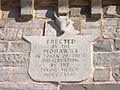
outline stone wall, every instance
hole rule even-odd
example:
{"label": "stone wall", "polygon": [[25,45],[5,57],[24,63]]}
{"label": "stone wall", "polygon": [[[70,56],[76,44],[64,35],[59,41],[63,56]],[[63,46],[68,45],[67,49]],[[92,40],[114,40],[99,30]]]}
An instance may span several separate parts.
{"label": "stone wall", "polygon": [[[88,5],[80,6],[82,5],[76,7],[74,6],[70,7],[71,12],[70,17],[73,21],[77,22],[74,26],[80,30],[82,36],[83,35],[93,35],[98,38],[93,42],[93,72],[89,78],[90,79],[80,82],[71,82],[67,83],[63,82],[36,82],[32,80],[27,71],[29,66],[30,56],[30,49],[31,45],[25,40],[24,40],[23,36],[41,36],[45,35],[49,36],[49,32],[45,32],[48,34],[44,34],[44,26],[45,21],[51,18],[54,18],[53,15],[55,9],[56,11],[56,7],[55,3],[58,3],[54,0],[50,0],[48,3],[49,0],[36,0],[35,5],[35,18],[29,20],[25,18],[20,18],[20,1],[18,0],[2,0],[2,16],[0,22],[0,90],[61,90],[69,90],[67,89],[76,90],[104,90],[108,89],[113,90],[119,90],[120,88],[120,34],[120,5],[108,5],[103,6],[103,11],[102,18],[95,20],[94,20],[89,17],[90,15],[89,11],[90,13],[89,7]],[[80,14],[80,19],[76,19],[77,14]],[[81,14],[77,13],[80,9]],[[38,2],[42,1],[42,3]],[[39,7],[42,6],[43,4],[43,7]]]}

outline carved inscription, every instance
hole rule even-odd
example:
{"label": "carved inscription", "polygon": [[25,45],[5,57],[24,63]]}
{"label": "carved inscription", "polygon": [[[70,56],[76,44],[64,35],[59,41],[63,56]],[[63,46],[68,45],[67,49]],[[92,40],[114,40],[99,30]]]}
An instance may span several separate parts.
{"label": "carved inscription", "polygon": [[[44,38],[46,37],[42,37],[38,38],[35,39],[37,39],[36,43],[35,41],[31,42],[32,46],[31,56],[31,60],[30,65],[29,72],[31,76],[34,80],[45,81],[80,81],[87,78],[88,77],[90,73],[91,61],[91,49],[90,51],[91,44],[86,39],[82,40],[83,41],[85,40],[84,44],[82,44],[81,40],[79,38],[73,37],[64,37],[58,38],[52,37]],[[30,38],[30,36],[28,41],[31,41],[32,38],[31,39]],[[84,45],[85,44],[85,47]]]}

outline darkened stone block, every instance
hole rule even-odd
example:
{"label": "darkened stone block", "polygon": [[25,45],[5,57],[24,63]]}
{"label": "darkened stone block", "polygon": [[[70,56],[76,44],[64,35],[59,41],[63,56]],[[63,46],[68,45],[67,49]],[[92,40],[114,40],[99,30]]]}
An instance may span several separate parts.
{"label": "darkened stone block", "polygon": [[95,52],[97,51],[104,52],[108,52],[112,51],[111,42],[109,39],[105,39],[101,42],[96,42],[93,46],[95,47],[93,48]]}
{"label": "darkened stone block", "polygon": [[89,85],[85,84],[87,85],[63,85],[61,86],[61,90],[120,90],[120,85],[118,84],[106,84],[102,85],[104,84],[98,85],[91,85],[93,84]]}
{"label": "darkened stone block", "polygon": [[114,68],[112,72],[112,74],[116,81],[120,81],[120,67],[116,67],[118,68]]}

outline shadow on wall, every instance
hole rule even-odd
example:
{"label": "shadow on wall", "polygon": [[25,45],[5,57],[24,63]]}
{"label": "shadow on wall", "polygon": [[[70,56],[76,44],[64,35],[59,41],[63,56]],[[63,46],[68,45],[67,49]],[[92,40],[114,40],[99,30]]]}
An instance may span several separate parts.
{"label": "shadow on wall", "polygon": [[116,11],[119,16],[120,14],[120,5],[116,7]]}
{"label": "shadow on wall", "polygon": [[16,18],[20,17],[20,0],[2,0],[2,7],[3,15],[3,19],[12,18]]}

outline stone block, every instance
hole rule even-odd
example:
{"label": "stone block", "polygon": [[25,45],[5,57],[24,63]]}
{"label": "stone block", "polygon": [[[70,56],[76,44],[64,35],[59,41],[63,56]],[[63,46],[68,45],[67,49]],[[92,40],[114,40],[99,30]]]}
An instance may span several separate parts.
{"label": "stone block", "polygon": [[43,27],[44,27],[44,22],[38,21],[37,20],[25,22],[17,22],[13,20],[12,19],[9,23],[8,27],[18,29],[29,29],[27,30],[32,29],[39,29]]}
{"label": "stone block", "polygon": [[9,68],[1,67],[0,70],[0,82],[9,81]]}
{"label": "stone block", "polygon": [[39,10],[39,7],[36,11],[35,9],[35,17],[38,18],[52,18],[53,19],[54,18],[54,14],[55,8],[53,7],[49,7],[45,9],[41,9],[41,7]]}
{"label": "stone block", "polygon": [[90,84],[83,84],[79,85],[81,84],[77,84],[75,85],[63,85],[61,86],[61,90],[119,90],[120,88],[120,84],[94,84],[96,85]]}
{"label": "stone block", "polygon": [[116,50],[120,50],[120,40],[117,40],[116,38],[115,42],[115,46],[114,46]]}
{"label": "stone block", "polygon": [[69,0],[58,0],[58,12],[59,14],[63,14],[66,13],[66,14],[70,11],[68,10],[69,8]]}
{"label": "stone block", "polygon": [[10,83],[0,83],[0,89],[3,90],[57,90],[57,86],[52,84],[38,84],[32,83],[22,84],[12,83],[14,84]]}
{"label": "stone block", "polygon": [[0,22],[0,28],[4,28],[5,26],[5,22],[1,21]]}
{"label": "stone block", "polygon": [[4,66],[11,66],[16,67],[23,66],[27,66],[28,65],[29,55],[27,54],[0,54],[0,63],[1,61],[0,65],[1,67]]}
{"label": "stone block", "polygon": [[0,42],[0,52],[6,52],[8,48],[8,43]]}
{"label": "stone block", "polygon": [[43,34],[43,30],[41,29],[33,29],[31,30],[23,30],[23,36],[42,36]]}
{"label": "stone block", "polygon": [[70,8],[70,17],[80,17],[81,16],[80,12],[81,14],[81,8]]}
{"label": "stone block", "polygon": [[112,74],[116,81],[120,81],[120,67],[115,67],[114,69],[113,67]]}
{"label": "stone block", "polygon": [[102,4],[101,0],[91,0],[91,14],[95,15],[100,14],[101,14],[101,11],[102,6],[101,2]]}
{"label": "stone block", "polygon": [[103,21],[105,30],[107,28],[112,28],[110,27],[116,28],[120,27],[120,22],[119,18],[104,18]]}
{"label": "stone block", "polygon": [[11,45],[9,47],[8,51],[13,52],[21,52],[25,53],[30,51],[30,44],[27,42],[21,41],[23,42],[15,42],[11,43]]}
{"label": "stone block", "polygon": [[22,38],[22,30],[10,29],[0,29],[0,40],[4,40],[8,41],[19,40]]}
{"label": "stone block", "polygon": [[94,46],[93,49],[95,52],[111,52],[112,50],[111,43],[110,39],[103,39],[105,40],[101,42],[97,42],[92,46]]}
{"label": "stone block", "polygon": [[33,12],[33,0],[20,0],[21,6],[21,16],[32,16]]}
{"label": "stone block", "polygon": [[103,25],[103,29],[104,33],[103,31],[103,37],[106,38],[114,38],[112,39],[117,38],[119,38],[120,24],[120,19],[118,18],[104,18],[103,22],[104,24]]}
{"label": "stone block", "polygon": [[110,79],[110,70],[105,68],[106,69],[95,69],[94,74],[94,81],[106,81]]}
{"label": "stone block", "polygon": [[15,67],[14,69],[13,67],[12,76],[12,81],[15,82],[24,82],[28,80],[27,68],[23,67]]}
{"label": "stone block", "polygon": [[81,21],[81,27],[82,25],[81,29],[82,27],[82,32],[81,30],[82,34],[87,35],[92,35],[97,38],[98,37],[100,36],[100,27],[99,29],[100,25],[100,22],[98,21],[92,21],[90,20],[86,21],[85,19]]}
{"label": "stone block", "polygon": [[116,65],[120,64],[120,53],[116,53],[110,52],[112,53],[100,53],[94,54],[93,58],[93,62],[95,66],[107,66]]}

